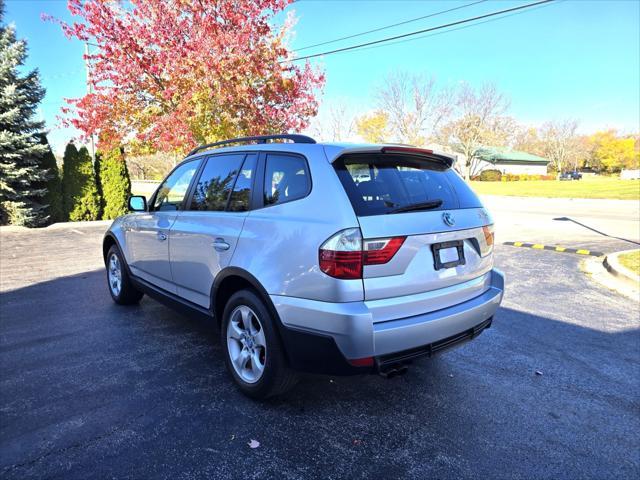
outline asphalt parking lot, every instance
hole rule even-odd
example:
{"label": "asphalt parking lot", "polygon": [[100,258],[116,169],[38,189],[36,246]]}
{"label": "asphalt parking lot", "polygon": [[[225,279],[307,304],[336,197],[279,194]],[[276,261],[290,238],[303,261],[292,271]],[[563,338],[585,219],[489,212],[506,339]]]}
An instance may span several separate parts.
{"label": "asphalt parking lot", "polygon": [[[582,256],[497,245],[496,263],[507,275],[506,297],[491,329],[463,347],[414,363],[405,376],[388,380],[375,376],[347,377],[307,376],[288,396],[260,404],[241,395],[226,376],[216,331],[206,324],[188,319],[145,297],[138,307],[115,306],[107,293],[99,246],[104,224],[31,231],[2,231],[0,262],[0,477],[10,479],[43,478],[428,478],[637,478],[640,471],[640,330],[638,303],[599,285],[579,269]],[[500,241],[555,241],[545,225],[554,220],[537,212],[530,223],[496,204]],[[559,222],[564,246],[609,252],[634,247],[627,242],[599,234]],[[255,450],[246,445],[252,438],[261,443]],[[535,239],[536,228],[549,238]]]}

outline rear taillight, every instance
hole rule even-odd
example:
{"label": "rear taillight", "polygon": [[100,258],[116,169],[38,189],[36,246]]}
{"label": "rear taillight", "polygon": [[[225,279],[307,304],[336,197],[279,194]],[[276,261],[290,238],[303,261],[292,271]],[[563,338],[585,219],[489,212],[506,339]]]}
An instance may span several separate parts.
{"label": "rear taillight", "polygon": [[494,241],[494,228],[492,224],[487,226],[483,226],[482,228],[484,236],[484,242],[481,242],[481,256],[483,257],[489,254],[493,251]]}
{"label": "rear taillight", "polygon": [[384,264],[390,261],[402,245],[406,237],[396,237],[367,240],[363,240],[359,229],[353,228],[338,232],[323,243],[319,250],[319,264],[322,271],[331,277],[342,279],[362,279],[363,266]]}
{"label": "rear taillight", "polygon": [[392,237],[394,238],[389,238],[369,240],[364,241],[363,256],[363,261],[364,265],[371,265],[384,264],[391,260],[396,253],[400,248],[404,242],[406,237]]}
{"label": "rear taillight", "polygon": [[362,278],[362,238],[359,228],[350,228],[337,233],[324,242],[321,246],[319,252],[319,261],[320,269],[329,276],[342,279],[357,279]]}

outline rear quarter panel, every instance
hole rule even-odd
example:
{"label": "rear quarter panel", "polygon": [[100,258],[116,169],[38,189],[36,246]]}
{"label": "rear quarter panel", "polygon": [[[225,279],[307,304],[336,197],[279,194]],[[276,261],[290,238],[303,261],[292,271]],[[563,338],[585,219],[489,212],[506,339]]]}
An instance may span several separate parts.
{"label": "rear quarter panel", "polygon": [[341,230],[360,226],[349,200],[323,150],[318,147],[306,155],[312,181],[312,189],[307,197],[290,202],[266,207],[251,211],[247,216],[242,233],[230,264],[248,271],[258,280],[270,295],[281,295],[330,302],[341,302],[360,301],[364,299],[362,280],[337,280],[320,271],[318,263],[319,246],[330,236]]}

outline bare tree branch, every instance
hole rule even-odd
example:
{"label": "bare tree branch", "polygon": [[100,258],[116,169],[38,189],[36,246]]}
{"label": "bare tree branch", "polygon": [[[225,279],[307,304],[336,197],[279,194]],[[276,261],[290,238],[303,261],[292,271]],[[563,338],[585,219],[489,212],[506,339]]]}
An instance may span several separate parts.
{"label": "bare tree branch", "polygon": [[491,84],[486,84],[476,90],[467,84],[461,84],[453,95],[453,106],[452,119],[439,128],[436,135],[437,140],[464,155],[466,159],[464,167],[465,178],[469,179],[478,173],[480,162],[479,153],[482,147],[491,146],[503,146],[512,135],[515,129],[515,122],[509,117],[505,116],[509,103],[508,99]]}
{"label": "bare tree branch", "polygon": [[423,75],[411,75],[405,72],[398,72],[388,76],[382,86],[377,90],[376,95],[379,109],[388,115],[390,126],[397,142],[415,145],[421,145],[425,144],[451,109],[449,90],[437,91],[434,77],[427,77]]}

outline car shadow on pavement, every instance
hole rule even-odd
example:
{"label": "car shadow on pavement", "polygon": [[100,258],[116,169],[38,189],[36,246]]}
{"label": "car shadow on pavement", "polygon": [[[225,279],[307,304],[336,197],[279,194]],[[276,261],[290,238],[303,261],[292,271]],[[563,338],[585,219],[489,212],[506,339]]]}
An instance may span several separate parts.
{"label": "car shadow on pavement", "polygon": [[[47,281],[0,294],[0,413],[0,474],[3,478],[117,476],[173,478],[187,471],[214,477],[243,468],[246,476],[399,477],[444,477],[504,476],[584,478],[634,475],[640,467],[636,433],[640,430],[638,394],[640,390],[640,330],[635,326],[607,331],[580,326],[580,317],[569,323],[509,308],[499,309],[492,327],[472,342],[434,358],[414,361],[406,375],[388,380],[374,375],[350,377],[306,376],[288,395],[258,403],[238,393],[225,371],[217,329],[210,324],[185,317],[146,297],[135,307],[115,306],[107,292],[103,269]],[[261,442],[260,453],[248,458],[235,454],[252,438]]]}
{"label": "car shadow on pavement", "polygon": [[620,237],[611,235],[599,230],[592,227],[569,217],[557,217],[552,219],[555,221],[568,221],[587,229],[600,235],[618,240],[636,245],[640,245],[640,242],[639,242],[625,238]]}

